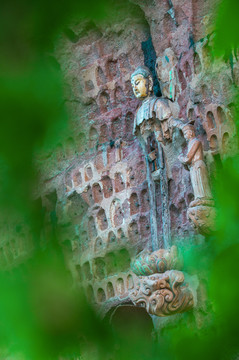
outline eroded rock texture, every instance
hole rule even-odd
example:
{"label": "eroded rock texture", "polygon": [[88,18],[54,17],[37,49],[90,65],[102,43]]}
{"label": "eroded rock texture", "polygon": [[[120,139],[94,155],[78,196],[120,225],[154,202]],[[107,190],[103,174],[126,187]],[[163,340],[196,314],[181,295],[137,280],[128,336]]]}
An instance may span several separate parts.
{"label": "eroded rock texture", "polygon": [[[155,95],[171,100],[173,116],[185,122],[193,120],[197,139],[202,143],[206,165],[210,175],[216,171],[215,160],[232,154],[235,150],[235,131],[231,99],[238,81],[239,64],[234,57],[233,71],[228,62],[213,60],[210,55],[214,35],[211,26],[213,20],[214,4],[210,1],[186,0],[174,1],[147,1],[135,0],[119,5],[114,1],[107,20],[98,23],[76,20],[55,44],[54,56],[59,64],[65,81],[65,103],[68,109],[70,120],[68,132],[52,153],[40,156],[38,160],[41,177],[41,184],[38,195],[45,210],[45,232],[52,231],[52,213],[57,219],[56,232],[63,249],[66,261],[76,284],[83,284],[90,301],[100,304],[107,302],[112,306],[129,301],[129,293],[137,281],[137,277],[130,269],[131,260],[143,250],[152,251],[152,237],[157,226],[157,243],[159,248],[164,249],[162,207],[164,194],[159,182],[155,181],[155,194],[152,194],[154,164],[149,164],[137,138],[133,133],[134,118],[139,102],[133,95],[130,78],[131,73],[140,65],[147,65],[153,74]],[[197,238],[197,234],[191,225],[187,215],[188,206],[195,199],[189,173],[178,159],[179,154],[187,147],[180,129],[174,129],[171,142],[163,144],[167,174],[167,187],[171,245]],[[12,263],[3,245],[0,256]],[[150,152],[154,152],[153,140],[148,144]],[[154,203],[156,218],[152,218],[151,210]]]}

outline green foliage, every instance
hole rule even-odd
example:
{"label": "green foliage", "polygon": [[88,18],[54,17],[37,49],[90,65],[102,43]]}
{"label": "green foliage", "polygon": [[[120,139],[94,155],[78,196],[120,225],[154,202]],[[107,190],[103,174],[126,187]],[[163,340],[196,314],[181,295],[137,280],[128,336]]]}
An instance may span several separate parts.
{"label": "green foliage", "polygon": [[215,55],[226,55],[228,58],[233,51],[238,49],[239,41],[238,33],[239,29],[238,19],[239,3],[235,0],[224,0],[219,3],[217,16],[216,23],[216,32],[215,45],[214,49]]}

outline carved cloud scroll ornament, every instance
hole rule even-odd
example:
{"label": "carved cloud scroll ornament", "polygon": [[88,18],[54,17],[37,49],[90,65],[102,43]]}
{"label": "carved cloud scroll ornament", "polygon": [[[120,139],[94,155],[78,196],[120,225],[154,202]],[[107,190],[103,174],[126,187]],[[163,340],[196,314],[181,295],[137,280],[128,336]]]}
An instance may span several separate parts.
{"label": "carved cloud scroll ornament", "polygon": [[137,306],[143,307],[152,315],[160,316],[162,317],[184,312],[192,308],[194,304],[192,292],[188,288],[187,284],[184,284],[184,275],[181,271],[171,270],[161,274],[156,274],[145,277],[139,277],[138,283],[135,287],[129,294],[131,301]]}
{"label": "carved cloud scroll ornament", "polygon": [[144,307],[150,314],[158,316],[166,316],[186,311],[192,308],[194,304],[192,293],[187,284],[184,283],[184,275],[181,271],[175,270],[182,268],[182,260],[179,258],[176,246],[173,246],[169,249],[161,249],[151,253],[143,252],[131,263],[131,267],[135,274],[138,275],[138,282],[129,294],[131,301],[137,306]]}

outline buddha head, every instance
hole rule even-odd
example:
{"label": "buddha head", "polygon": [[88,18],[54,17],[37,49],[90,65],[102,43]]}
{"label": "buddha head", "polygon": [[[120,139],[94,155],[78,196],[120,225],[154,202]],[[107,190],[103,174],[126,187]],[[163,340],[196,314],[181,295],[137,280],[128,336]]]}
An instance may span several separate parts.
{"label": "buddha head", "polygon": [[152,75],[150,71],[147,67],[143,66],[140,66],[132,73],[131,78],[131,82],[133,90],[135,97],[142,100],[147,97],[153,94],[153,79]]}

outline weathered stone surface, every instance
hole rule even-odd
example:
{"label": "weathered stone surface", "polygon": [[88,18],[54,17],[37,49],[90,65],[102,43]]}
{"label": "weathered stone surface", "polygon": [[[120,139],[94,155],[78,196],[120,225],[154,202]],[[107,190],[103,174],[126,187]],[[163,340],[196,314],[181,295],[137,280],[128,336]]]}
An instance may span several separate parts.
{"label": "weathered stone surface", "polygon": [[[64,138],[58,140],[58,145],[47,154],[41,154],[36,160],[40,175],[40,183],[36,195],[45,210],[44,220],[46,233],[51,233],[53,226],[51,218],[53,213],[57,218],[57,234],[75,283],[83,285],[90,300],[100,305],[107,303],[108,309],[119,304],[129,301],[129,291],[136,285],[137,277],[130,269],[131,260],[143,250],[159,250],[163,258],[175,242],[197,241],[198,237],[190,222],[194,223],[204,234],[214,225],[208,223],[215,211],[213,202],[195,203],[195,194],[189,171],[184,168],[178,158],[186,144],[181,130],[168,125],[167,118],[180,119],[185,123],[194,121],[195,136],[202,145],[205,164],[209,170],[215,168],[214,159],[228,157],[236,151],[235,129],[232,98],[239,83],[239,62],[233,57],[233,69],[223,60],[212,60],[211,51],[214,36],[210,24],[213,17],[214,1],[152,1],[131,0],[121,9],[116,1],[106,21],[94,24],[82,20],[69,26],[75,34],[74,41],[65,34],[60,37],[55,45],[54,55],[59,63],[65,82],[65,102],[69,115],[69,126]],[[157,113],[166,103],[166,115],[159,127],[155,124],[155,134],[146,141],[147,147],[146,152],[134,134],[134,118],[140,101],[134,97],[130,75],[142,64],[150,67],[155,83],[158,75],[164,100],[154,109]],[[24,247],[14,244],[14,233],[12,244],[2,242],[0,253],[5,268],[9,268],[24,258],[29,238],[26,231],[19,231]],[[168,304],[165,298],[163,307],[150,305],[152,313],[166,314]],[[169,280],[165,279],[165,289],[175,295],[170,282],[174,275],[169,275]],[[173,282],[181,281],[182,275],[175,275]],[[165,233],[170,233],[167,243],[165,247]],[[145,141],[148,137],[148,130],[145,124]],[[156,304],[162,304],[157,296]],[[186,309],[192,306],[189,300]],[[154,94],[159,100],[160,94]]]}
{"label": "weathered stone surface", "polygon": [[130,293],[130,297],[134,304],[137,306],[145,307],[150,314],[158,316],[167,316],[186,311],[192,308],[194,303],[192,293],[188,287],[184,283],[184,277],[183,273],[175,270],[171,270],[161,274],[156,274],[149,276],[140,277],[134,289]]}
{"label": "weathered stone surface", "polygon": [[203,201],[200,205],[190,206],[187,211],[187,215],[190,220],[195,228],[195,229],[199,230],[202,234],[208,234],[212,232],[212,231],[216,231],[216,226],[215,222],[216,214],[216,210],[214,206],[214,204],[210,206],[211,205],[204,204]]}
{"label": "weathered stone surface", "polygon": [[138,255],[135,260],[131,264],[131,268],[136,275],[141,276],[145,276],[152,275],[158,273],[163,273],[166,271],[174,269],[174,270],[178,269],[178,270],[182,268],[182,261],[179,256],[176,246],[172,246],[171,249],[167,250],[161,249],[151,253],[149,251],[145,251]]}

